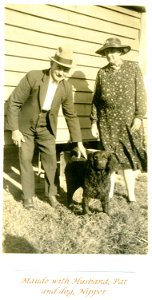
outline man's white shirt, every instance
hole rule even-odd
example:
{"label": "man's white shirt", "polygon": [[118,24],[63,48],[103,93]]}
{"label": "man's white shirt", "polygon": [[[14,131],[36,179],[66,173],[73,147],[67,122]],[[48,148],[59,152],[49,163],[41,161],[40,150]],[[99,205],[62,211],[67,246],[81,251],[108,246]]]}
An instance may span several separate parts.
{"label": "man's white shirt", "polygon": [[43,104],[43,105],[42,109],[45,110],[50,110],[51,108],[52,102],[58,85],[59,84],[51,79],[53,78],[50,78],[50,79],[46,95],[45,100]]}

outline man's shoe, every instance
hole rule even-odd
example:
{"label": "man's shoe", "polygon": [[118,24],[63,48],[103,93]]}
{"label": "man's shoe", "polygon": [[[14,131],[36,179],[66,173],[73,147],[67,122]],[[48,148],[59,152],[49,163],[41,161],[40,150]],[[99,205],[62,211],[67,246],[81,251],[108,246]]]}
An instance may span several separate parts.
{"label": "man's shoe", "polygon": [[23,200],[23,204],[24,208],[28,210],[34,208],[33,198],[28,198]]}
{"label": "man's shoe", "polygon": [[49,196],[48,201],[48,202],[50,205],[51,206],[54,208],[57,206],[57,200],[55,195],[51,196]]}

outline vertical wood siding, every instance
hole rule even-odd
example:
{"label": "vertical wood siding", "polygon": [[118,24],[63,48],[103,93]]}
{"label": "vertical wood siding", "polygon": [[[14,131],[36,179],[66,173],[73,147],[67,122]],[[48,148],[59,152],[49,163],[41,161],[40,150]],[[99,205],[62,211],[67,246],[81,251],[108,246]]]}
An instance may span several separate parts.
{"label": "vertical wood siding", "polygon": [[[11,92],[25,73],[33,69],[44,69],[50,67],[49,57],[54,55],[57,47],[63,44],[69,44],[74,50],[75,62],[76,66],[71,72],[69,80],[72,83],[75,107],[79,117],[84,141],[89,140],[93,140],[90,130],[90,108],[96,75],[99,68],[106,64],[106,60],[97,55],[95,52],[104,42],[108,38],[112,36],[119,37],[123,43],[131,45],[132,49],[124,58],[130,60],[139,61],[141,26],[141,13],[129,10],[125,8],[114,6],[59,5],[61,6],[42,4],[8,4],[5,8],[5,87],[4,91],[5,97],[5,113],[7,108],[7,100]],[[60,110],[58,121],[57,143],[63,143],[69,141],[69,135],[65,121]],[[11,143],[10,135],[6,132],[5,137],[5,144]]]}

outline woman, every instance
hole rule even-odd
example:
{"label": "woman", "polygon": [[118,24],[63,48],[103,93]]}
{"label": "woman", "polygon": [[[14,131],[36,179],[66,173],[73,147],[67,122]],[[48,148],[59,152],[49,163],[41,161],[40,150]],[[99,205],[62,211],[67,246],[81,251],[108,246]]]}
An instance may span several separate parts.
{"label": "woman", "polygon": [[[146,152],[143,143],[144,140],[142,120],[146,112],[146,97],[142,75],[142,74],[137,62],[128,61],[121,59],[123,55],[131,50],[131,47],[127,45],[122,45],[120,40],[117,38],[109,38],[102,47],[95,52],[108,59],[108,64],[99,70],[97,74],[94,96],[93,97],[91,112],[91,129],[93,136],[100,139],[101,143],[101,147],[114,153],[117,157],[119,169],[123,170],[125,180],[128,193],[129,203],[135,203],[135,170],[139,169],[146,171],[147,162],[146,159]],[[114,174],[112,174],[111,181],[110,199],[113,195],[114,183]]]}

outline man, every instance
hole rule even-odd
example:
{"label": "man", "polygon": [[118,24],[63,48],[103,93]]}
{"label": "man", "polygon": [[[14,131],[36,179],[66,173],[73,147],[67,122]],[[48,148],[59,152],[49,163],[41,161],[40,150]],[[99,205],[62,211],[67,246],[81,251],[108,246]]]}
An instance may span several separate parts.
{"label": "man", "polygon": [[86,158],[86,152],[82,142],[81,131],[78,118],[74,110],[74,107],[72,93],[72,88],[65,79],[65,78],[73,65],[73,54],[71,50],[60,46],[56,51],[55,56],[50,58],[51,62],[51,68],[46,70],[34,70],[27,73],[9,97],[8,102],[7,123],[9,128],[12,132],[12,139],[15,145],[19,146],[19,157],[23,195],[23,206],[27,209],[34,208],[33,199],[35,192],[34,174],[32,164],[33,155],[36,141],[41,155],[41,159],[45,174],[46,186],[48,186],[48,201],[51,206],[55,207],[57,203],[56,199],[57,189],[55,182],[55,177],[57,165],[56,160],[56,150],[55,141],[57,126],[57,118],[60,105],[62,105],[63,113],[66,120],[72,142],[77,142],[79,151]]}

